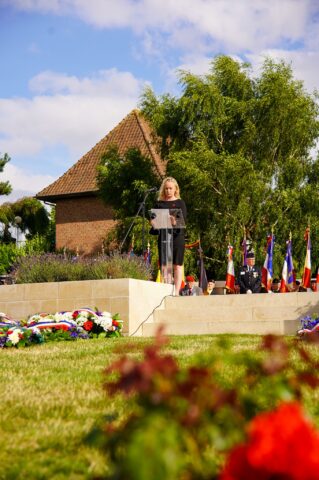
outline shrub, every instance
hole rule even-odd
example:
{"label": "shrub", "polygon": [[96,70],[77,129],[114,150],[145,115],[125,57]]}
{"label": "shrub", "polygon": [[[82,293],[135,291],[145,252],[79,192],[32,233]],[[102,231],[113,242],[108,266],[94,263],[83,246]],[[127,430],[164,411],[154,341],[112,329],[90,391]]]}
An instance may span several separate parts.
{"label": "shrub", "polygon": [[111,256],[102,256],[95,258],[84,258],[73,256],[65,256],[61,254],[54,254],[51,253],[47,254],[26,256],[18,259],[13,269],[13,273],[16,283],[29,283],[52,282],[101,279],[110,278],[131,278],[145,280],[151,279],[151,270],[141,258],[124,256],[115,254]]}
{"label": "shrub", "polygon": [[[288,343],[281,338],[269,335],[263,338],[259,351],[239,352],[231,348],[230,342],[221,337],[220,350],[199,356],[192,365],[182,369],[171,354],[163,354],[160,349],[166,340],[159,333],[156,342],[144,349],[144,358],[140,360],[126,355],[114,362],[106,371],[107,378],[105,388],[109,404],[113,405],[112,397],[119,394],[126,397],[126,414],[120,418],[117,412],[109,411],[105,425],[92,431],[89,440],[104,450],[110,469],[106,479],[131,480],[147,480],[152,477],[161,480],[210,480],[217,479],[225,463],[225,455],[237,445],[243,445],[247,437],[247,425],[253,425],[252,418],[259,418],[258,425],[268,419],[263,412],[279,408],[286,403],[292,405],[319,385],[319,378],[316,370],[317,362],[300,342]],[[298,477],[285,475],[289,471],[283,471],[280,477],[277,470],[271,471],[269,475],[261,468],[259,477],[254,470],[254,476],[225,476],[224,478],[235,480],[283,478],[293,480],[297,478],[317,478],[317,476]],[[303,428],[304,422],[299,417],[294,435],[281,436],[277,422],[277,440],[272,443],[278,447],[281,438],[298,442],[299,425]],[[232,367],[234,374],[231,378],[225,376],[225,364]],[[282,414],[269,416],[271,421],[279,416],[283,426],[285,421]],[[306,441],[313,431],[306,428]],[[275,463],[277,449],[271,451]],[[275,425],[269,425],[269,431],[274,431]],[[266,460],[265,455],[260,466],[264,467]],[[319,444],[319,436],[311,446]],[[241,468],[246,458],[242,454]],[[294,447],[299,448],[302,438],[298,444],[294,443]],[[289,451],[289,445],[285,445],[285,452]],[[310,447],[309,456],[314,456]],[[298,356],[303,362],[296,362]],[[307,449],[305,440],[303,452]],[[289,407],[279,411],[289,411]]]}
{"label": "shrub", "polygon": [[19,250],[14,243],[4,244],[6,243],[1,243],[0,246],[0,274],[4,274],[7,273],[12,265],[17,259],[20,253]]}
{"label": "shrub", "polygon": [[15,243],[0,243],[0,274],[7,273],[11,271],[13,265],[17,262],[19,258],[32,254],[33,255],[42,253],[49,250],[50,246],[50,243],[46,237],[36,234],[35,236],[27,240],[25,244],[17,246]]}

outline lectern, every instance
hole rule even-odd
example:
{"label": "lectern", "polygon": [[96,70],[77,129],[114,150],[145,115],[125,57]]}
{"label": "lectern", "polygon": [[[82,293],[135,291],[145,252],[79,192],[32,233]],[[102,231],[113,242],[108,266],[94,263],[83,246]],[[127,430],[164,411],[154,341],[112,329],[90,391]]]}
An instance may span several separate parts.
{"label": "lectern", "polygon": [[165,283],[173,283],[173,250],[174,234],[178,234],[178,229],[185,229],[185,223],[182,211],[181,209],[176,208],[174,209],[151,209],[150,212],[151,223],[154,229],[159,230],[159,255],[161,274],[161,281]]}

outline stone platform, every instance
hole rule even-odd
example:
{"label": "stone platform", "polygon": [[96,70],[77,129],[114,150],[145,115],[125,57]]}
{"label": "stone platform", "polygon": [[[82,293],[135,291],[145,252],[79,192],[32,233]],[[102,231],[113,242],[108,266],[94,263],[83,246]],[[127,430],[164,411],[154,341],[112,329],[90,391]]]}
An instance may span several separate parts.
{"label": "stone platform", "polygon": [[240,334],[264,334],[271,333],[275,334],[292,335],[300,328],[300,317],[315,312],[319,312],[319,293],[308,292],[306,293],[269,294],[237,295],[225,295],[190,297],[174,297],[166,298],[164,308],[154,312],[153,321],[143,324],[143,336],[150,336],[154,334],[159,324],[164,324],[166,333],[174,335],[235,333]]}
{"label": "stone platform", "polygon": [[88,307],[120,314],[124,322],[123,333],[130,336],[153,336],[159,325],[164,325],[166,333],[172,335],[207,334],[235,333],[240,334],[265,334],[269,333],[289,335],[293,335],[300,326],[299,317],[319,311],[319,293],[310,292],[302,293],[239,295],[223,295],[192,297],[172,297],[172,286],[153,282],[129,279],[107,279],[102,280],[12,285],[0,285],[0,310],[15,319],[20,320],[25,319],[30,315],[41,312],[52,313],[59,311]]}

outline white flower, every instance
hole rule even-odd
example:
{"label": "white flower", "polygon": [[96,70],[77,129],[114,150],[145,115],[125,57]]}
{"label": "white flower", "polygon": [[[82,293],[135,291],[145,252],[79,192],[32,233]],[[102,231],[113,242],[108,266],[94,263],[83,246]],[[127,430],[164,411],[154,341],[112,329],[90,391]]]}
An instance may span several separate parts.
{"label": "white flower", "polygon": [[33,328],[32,326],[32,330],[31,328],[33,334],[40,335],[41,333],[40,329],[38,327],[34,326]]}
{"label": "white flower", "polygon": [[8,339],[11,341],[13,345],[16,345],[19,341],[20,339],[19,334],[24,332],[17,328],[13,330],[13,332],[8,335]]}
{"label": "white flower", "polygon": [[42,317],[38,314],[36,314],[32,316],[27,320],[27,323],[28,325],[32,323],[37,323],[41,321],[42,319]]}
{"label": "white flower", "polygon": [[79,315],[86,318],[90,315],[89,314],[87,311],[83,310],[79,310]]}

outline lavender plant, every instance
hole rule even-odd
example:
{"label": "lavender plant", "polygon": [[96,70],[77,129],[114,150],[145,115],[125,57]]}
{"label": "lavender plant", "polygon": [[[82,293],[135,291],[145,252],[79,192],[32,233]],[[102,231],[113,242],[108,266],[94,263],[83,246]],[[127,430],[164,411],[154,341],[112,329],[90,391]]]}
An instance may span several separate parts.
{"label": "lavender plant", "polygon": [[45,254],[26,256],[19,258],[13,268],[12,273],[16,283],[30,283],[53,282],[85,280],[103,279],[110,278],[131,278],[143,280],[149,280],[152,275],[151,269],[140,257],[129,257],[126,255],[114,254],[110,256],[86,257],[66,256],[62,254],[47,253]]}

